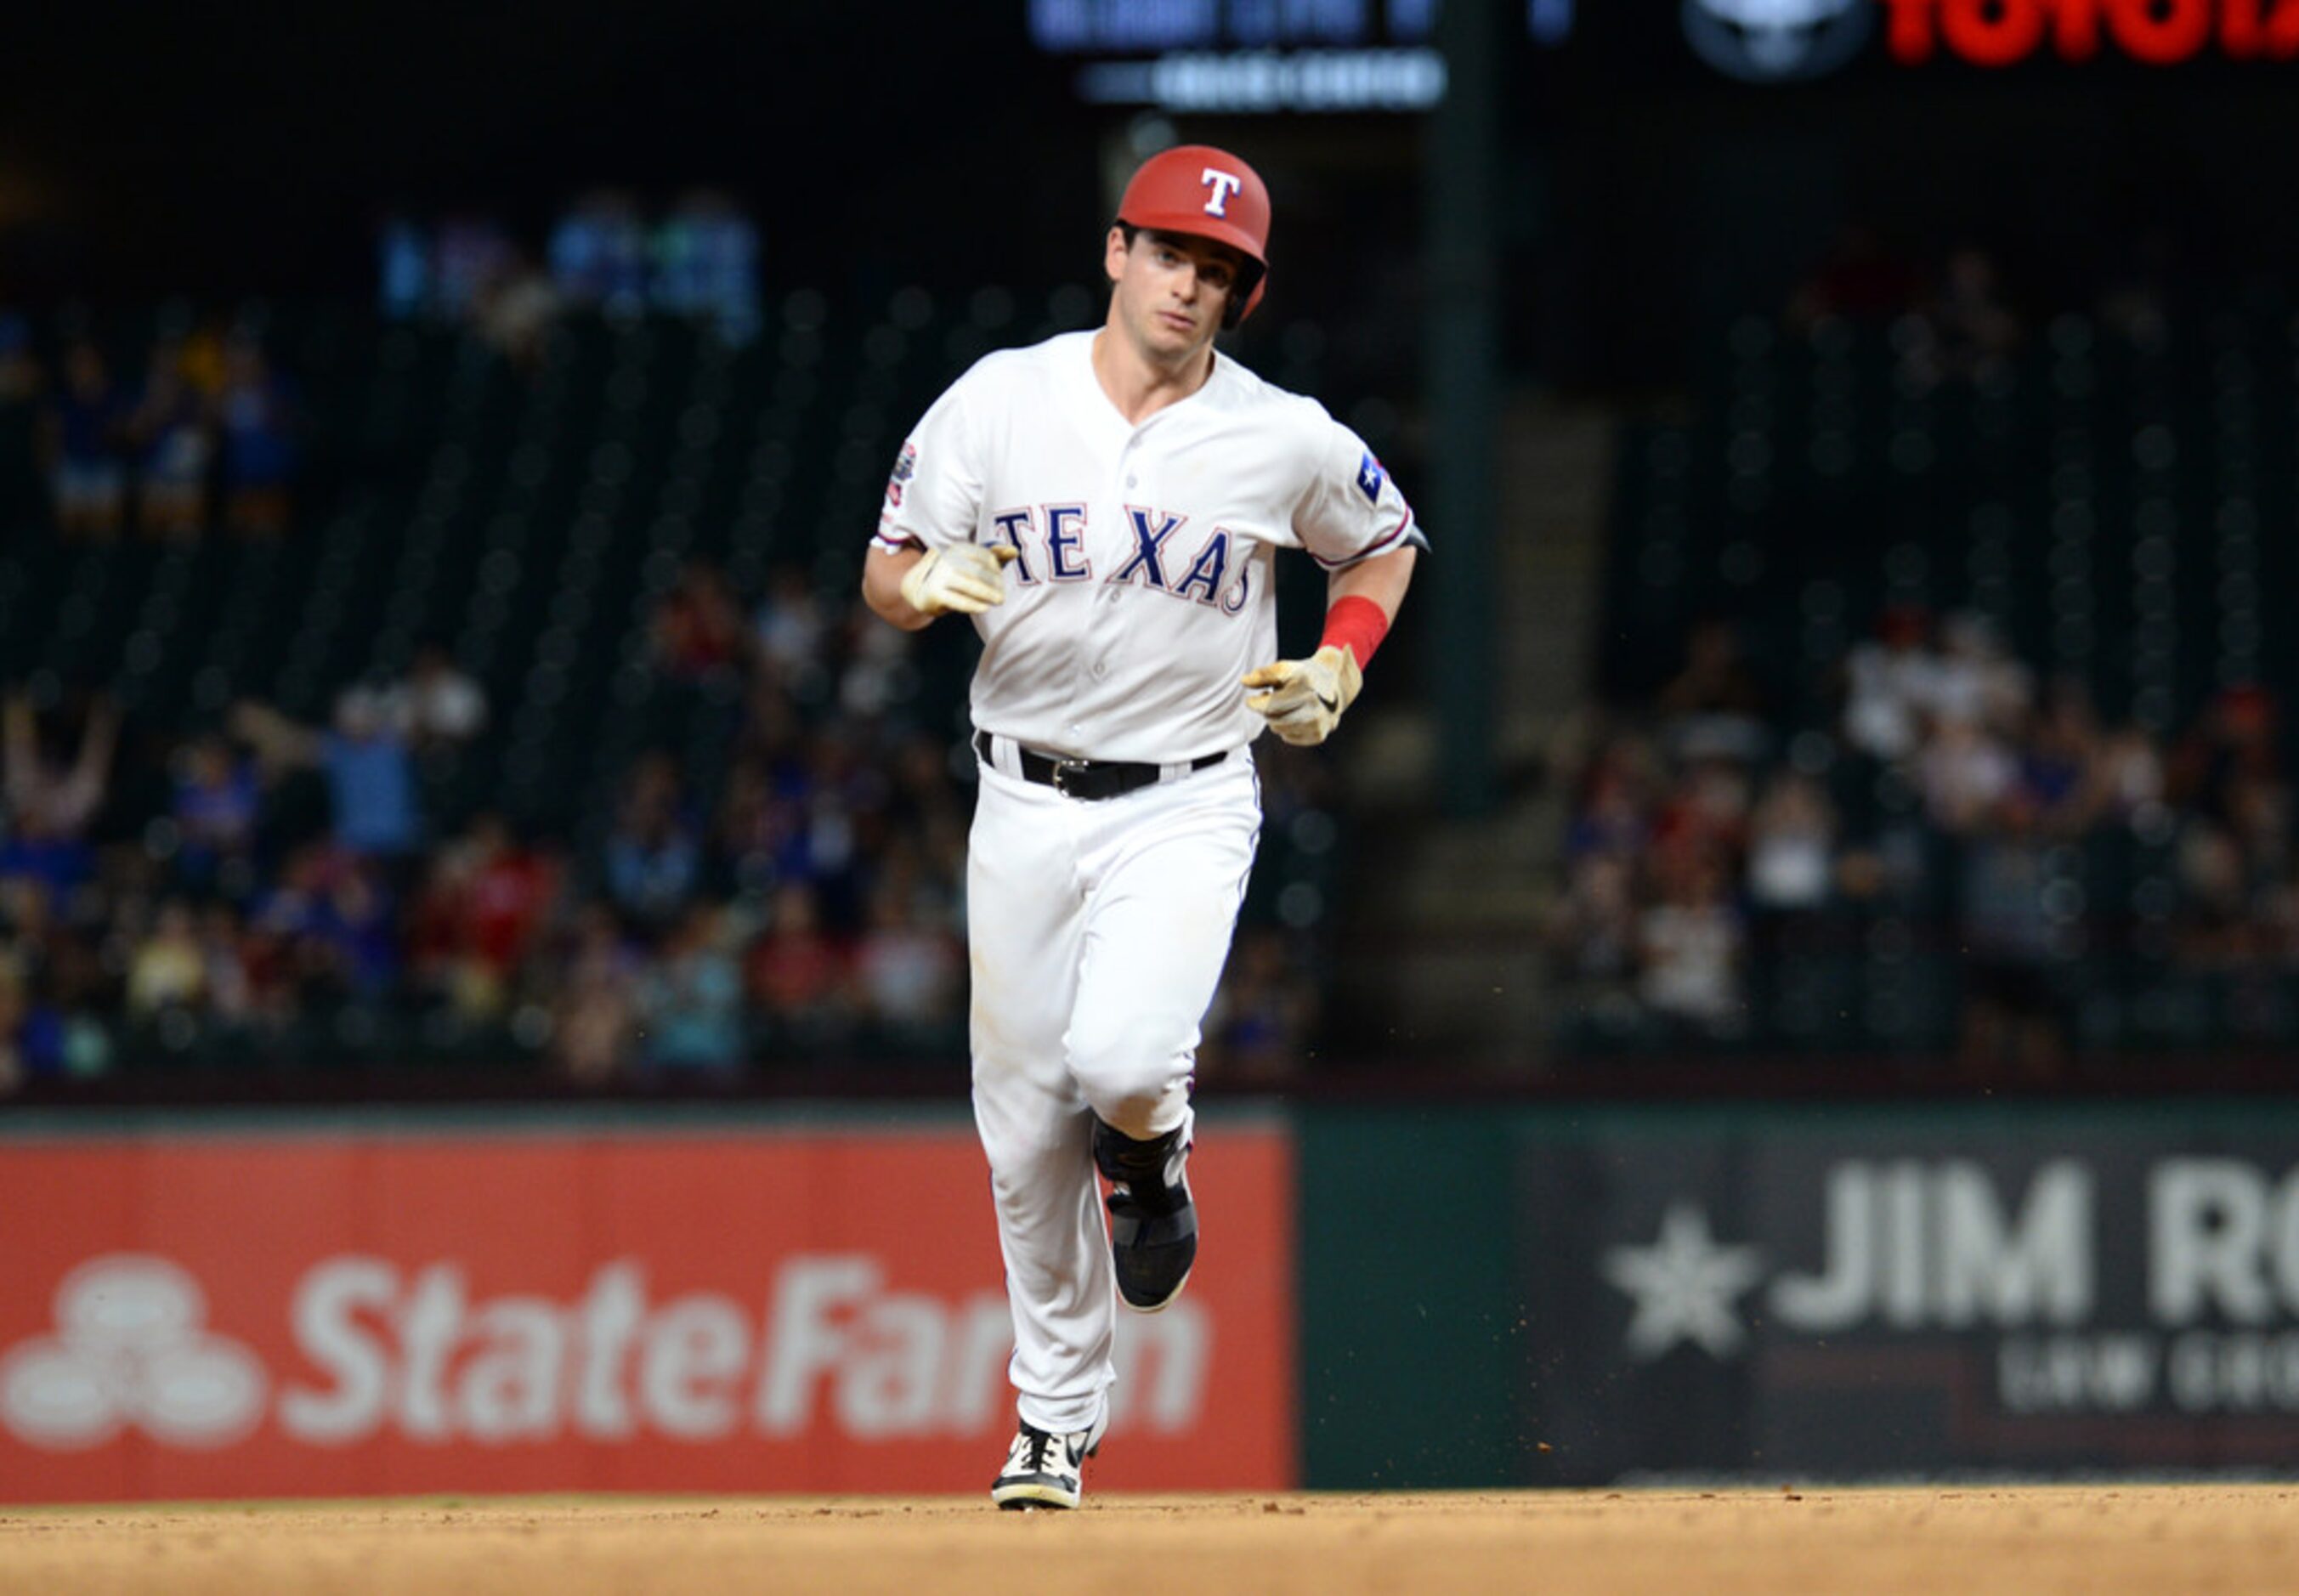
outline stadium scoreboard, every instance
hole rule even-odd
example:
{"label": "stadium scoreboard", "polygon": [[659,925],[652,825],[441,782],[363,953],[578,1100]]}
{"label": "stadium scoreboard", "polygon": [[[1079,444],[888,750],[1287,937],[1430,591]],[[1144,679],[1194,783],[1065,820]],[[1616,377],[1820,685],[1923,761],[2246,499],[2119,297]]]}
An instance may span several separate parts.
{"label": "stadium scoreboard", "polygon": [[[1039,52],[1081,62],[1076,91],[1088,104],[1150,105],[1177,112],[1424,112],[1443,99],[1445,64],[1433,42],[1440,0],[1028,0],[1028,34]],[[1535,44],[1557,45],[1571,32],[1574,0],[1523,0],[1526,34]]]}

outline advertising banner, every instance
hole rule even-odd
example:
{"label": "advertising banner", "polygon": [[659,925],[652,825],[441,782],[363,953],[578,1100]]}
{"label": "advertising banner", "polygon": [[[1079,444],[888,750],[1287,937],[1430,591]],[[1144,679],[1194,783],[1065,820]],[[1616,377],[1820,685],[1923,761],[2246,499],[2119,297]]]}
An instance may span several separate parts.
{"label": "advertising banner", "polygon": [[[1015,1420],[1005,1370],[1012,1342],[983,1155],[968,1126],[900,1131],[404,1135],[316,1134],[0,1141],[0,1499],[18,1501],[565,1490],[882,1492],[986,1491]],[[1103,1488],[1278,1488],[1295,1477],[1291,1143],[1282,1128],[1225,1124],[1200,1139],[1191,1181],[1208,1213],[1207,1262],[1182,1300],[1158,1316],[1123,1315],[1112,1434],[1092,1477]]]}
{"label": "advertising banner", "polygon": [[1532,1344],[1524,1374],[1529,1430],[1548,1450],[1530,1468],[1544,1476],[1597,1482],[1655,1473],[1856,1476],[1947,1472],[2291,1468],[2299,1459],[2299,1126],[2179,1126],[2130,1115],[1946,1116],[1894,1129],[1880,1117],[1798,1117],[1670,1129],[1624,1119],[1565,1140],[1530,1134],[1518,1140],[1519,1244]]}

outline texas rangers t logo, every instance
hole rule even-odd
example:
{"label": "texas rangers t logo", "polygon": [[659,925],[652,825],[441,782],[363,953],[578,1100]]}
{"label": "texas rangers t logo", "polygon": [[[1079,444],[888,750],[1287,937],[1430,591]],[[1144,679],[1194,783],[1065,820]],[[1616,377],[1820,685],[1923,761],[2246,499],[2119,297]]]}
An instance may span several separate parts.
{"label": "texas rangers t logo", "polygon": [[1227,199],[1242,187],[1242,179],[1238,175],[1209,167],[1203,169],[1199,181],[1210,188],[1210,195],[1204,207],[1206,213],[1217,217],[1225,217]]}

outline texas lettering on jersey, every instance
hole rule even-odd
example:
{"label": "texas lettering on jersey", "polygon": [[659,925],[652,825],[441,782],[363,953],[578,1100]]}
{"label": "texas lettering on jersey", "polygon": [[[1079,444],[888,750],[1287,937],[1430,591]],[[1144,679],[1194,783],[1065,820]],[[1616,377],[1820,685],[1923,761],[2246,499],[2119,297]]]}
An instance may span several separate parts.
{"label": "texas lettering on jersey", "polygon": [[1244,746],[1265,725],[1244,703],[1239,677],[1278,653],[1274,573],[1279,552],[1299,549],[1329,571],[1423,539],[1406,501],[1362,440],[1315,402],[1279,389],[1217,352],[1212,376],[1198,392],[1134,425],[1111,404],[1092,372],[1089,332],[985,357],[948,390],[912,432],[890,481],[876,542],[887,551],[969,542],[1012,547],[1003,603],[974,619],[985,645],[971,686],[974,724],[1041,750],[1091,759],[1168,762]]}
{"label": "texas lettering on jersey", "polygon": [[991,543],[1010,545],[1017,553],[1009,569],[1012,578],[1025,588],[1043,583],[1099,580],[1110,586],[1129,586],[1207,605],[1233,618],[1246,610],[1251,590],[1251,566],[1239,560],[1232,578],[1232,533],[1216,525],[1200,540],[1183,541],[1178,553],[1171,549],[1190,517],[1128,504],[1124,513],[1133,544],[1123,562],[1098,579],[1090,559],[1083,553],[1088,507],[1082,504],[1028,506],[992,512]]}

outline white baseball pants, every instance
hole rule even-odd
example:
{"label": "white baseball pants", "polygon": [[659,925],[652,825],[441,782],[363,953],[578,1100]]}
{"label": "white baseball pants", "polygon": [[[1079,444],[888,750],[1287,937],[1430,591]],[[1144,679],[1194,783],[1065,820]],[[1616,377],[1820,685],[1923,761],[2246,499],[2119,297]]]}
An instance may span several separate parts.
{"label": "white baseball pants", "polygon": [[1140,1140],[1191,1125],[1190,1087],[1200,1024],[1216,990],[1258,836],[1261,808],[1249,749],[1239,751],[1220,765],[1103,801],[1080,801],[985,765],[972,827],[967,876],[974,1110],[989,1164],[1017,1341],[1009,1372],[1023,1420],[1051,1433],[1083,1431],[1100,1417],[1113,1375],[1111,1353],[1118,1306],[1090,1143],[1092,1116]]}

